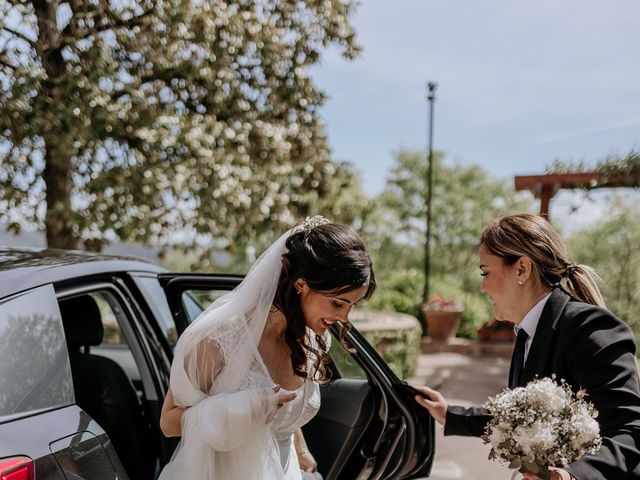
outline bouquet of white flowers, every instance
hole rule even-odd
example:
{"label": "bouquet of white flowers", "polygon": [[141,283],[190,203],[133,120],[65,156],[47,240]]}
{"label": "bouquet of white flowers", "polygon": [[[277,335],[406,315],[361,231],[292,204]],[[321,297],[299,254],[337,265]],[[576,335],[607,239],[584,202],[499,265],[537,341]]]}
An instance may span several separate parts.
{"label": "bouquet of white flowers", "polygon": [[591,403],[585,400],[585,392],[581,390],[575,396],[570,387],[563,381],[557,384],[554,377],[535,380],[522,387],[511,390],[506,390],[487,401],[486,406],[493,416],[486,428],[485,443],[492,444],[488,459],[506,461],[510,468],[518,469],[521,473],[532,472],[544,479],[550,478],[549,466],[563,467],[587,454],[596,452],[601,444],[599,425],[596,420],[597,412]]}

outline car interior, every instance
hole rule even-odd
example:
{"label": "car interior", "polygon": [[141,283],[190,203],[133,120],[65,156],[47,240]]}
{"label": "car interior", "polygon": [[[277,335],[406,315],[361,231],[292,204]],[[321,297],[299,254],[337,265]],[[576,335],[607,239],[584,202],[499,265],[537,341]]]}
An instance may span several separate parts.
{"label": "car interior", "polygon": [[73,380],[76,403],[102,427],[112,441],[114,448],[130,478],[145,480],[154,478],[157,458],[156,450],[157,440],[154,435],[140,400],[140,396],[122,365],[107,356],[95,354],[92,350],[98,350],[103,343],[105,330],[102,315],[95,297],[88,293],[60,300],[59,305],[66,337]]}
{"label": "car interior", "polygon": [[367,439],[364,435],[372,421],[376,421],[376,393],[367,381],[356,379],[335,379],[322,388],[322,399],[320,412],[303,428],[306,441],[318,464],[318,469],[325,479],[353,479],[365,466],[365,456],[353,454],[362,452]]}

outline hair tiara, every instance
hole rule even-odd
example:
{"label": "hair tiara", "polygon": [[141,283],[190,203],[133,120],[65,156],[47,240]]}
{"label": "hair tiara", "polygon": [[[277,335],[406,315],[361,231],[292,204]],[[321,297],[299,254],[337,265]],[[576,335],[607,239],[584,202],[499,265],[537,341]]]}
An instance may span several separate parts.
{"label": "hair tiara", "polygon": [[315,215],[311,217],[306,217],[302,224],[302,228],[305,234],[309,233],[315,228],[319,226],[331,223],[332,222],[325,217],[320,215]]}

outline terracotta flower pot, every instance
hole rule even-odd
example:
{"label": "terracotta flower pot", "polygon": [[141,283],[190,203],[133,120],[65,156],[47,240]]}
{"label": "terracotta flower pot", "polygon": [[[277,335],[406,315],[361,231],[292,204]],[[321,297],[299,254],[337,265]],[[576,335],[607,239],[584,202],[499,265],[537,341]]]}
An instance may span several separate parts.
{"label": "terracotta flower pot", "polygon": [[463,310],[436,310],[427,308],[423,308],[423,313],[427,320],[428,334],[433,340],[442,341],[447,341],[454,337],[455,337]]}
{"label": "terracotta flower pot", "polygon": [[490,322],[485,322],[485,324],[477,330],[477,337],[479,341],[492,341],[511,342],[515,340],[515,335],[512,322],[502,322],[494,320]]}

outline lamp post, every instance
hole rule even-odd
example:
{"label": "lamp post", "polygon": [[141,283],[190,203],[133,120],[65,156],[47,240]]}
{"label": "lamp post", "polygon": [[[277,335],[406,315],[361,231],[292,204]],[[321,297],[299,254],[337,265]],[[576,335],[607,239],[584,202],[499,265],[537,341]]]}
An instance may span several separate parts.
{"label": "lamp post", "polygon": [[[427,213],[426,218],[425,260],[424,265],[425,280],[423,294],[423,306],[427,305],[429,297],[430,263],[430,242],[431,234],[432,212],[431,208],[432,200],[433,174],[433,118],[434,110],[435,94],[438,84],[430,80],[427,85],[428,94],[427,98],[429,103],[428,145],[428,165],[426,177],[426,196],[425,200]],[[423,334],[426,326],[426,316],[423,314]]]}

